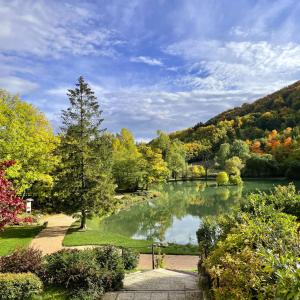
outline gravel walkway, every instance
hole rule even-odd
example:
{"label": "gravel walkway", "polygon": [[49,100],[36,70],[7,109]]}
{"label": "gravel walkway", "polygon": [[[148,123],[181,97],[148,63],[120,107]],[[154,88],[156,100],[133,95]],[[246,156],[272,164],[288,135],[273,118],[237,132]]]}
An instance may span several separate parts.
{"label": "gravel walkway", "polygon": [[40,232],[31,242],[30,246],[34,248],[42,250],[43,255],[50,254],[62,249],[63,248],[62,243],[65,235],[68,229],[74,221],[72,217],[62,214],[55,215],[51,215],[42,220],[48,222],[47,227]]}

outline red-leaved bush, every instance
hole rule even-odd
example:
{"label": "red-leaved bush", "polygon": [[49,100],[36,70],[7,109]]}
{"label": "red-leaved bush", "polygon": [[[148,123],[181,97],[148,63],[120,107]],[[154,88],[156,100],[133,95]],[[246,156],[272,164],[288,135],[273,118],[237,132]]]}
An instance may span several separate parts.
{"label": "red-leaved bush", "polygon": [[15,190],[14,190],[11,182],[5,178],[5,173],[6,169],[15,164],[15,161],[11,161],[1,162],[0,165],[0,230],[7,224],[13,223],[18,221],[17,215],[23,211],[25,207],[23,200],[17,196]]}

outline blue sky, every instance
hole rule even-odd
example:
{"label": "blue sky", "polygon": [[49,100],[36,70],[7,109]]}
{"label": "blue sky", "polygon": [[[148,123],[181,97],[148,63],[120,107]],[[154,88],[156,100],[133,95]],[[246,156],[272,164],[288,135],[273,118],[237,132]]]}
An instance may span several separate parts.
{"label": "blue sky", "polygon": [[23,99],[34,104],[45,113],[57,130],[59,126],[60,110],[68,105],[66,90],[72,87],[79,76],[83,75],[95,91],[104,112],[104,126],[114,133],[124,127],[131,129],[139,140],[153,138],[158,128],[168,132],[185,128],[204,121],[224,110],[256,99],[261,96],[300,79],[300,1],[290,0],[150,0],[65,1],[61,0],[0,0],[0,87],[21,95]]}

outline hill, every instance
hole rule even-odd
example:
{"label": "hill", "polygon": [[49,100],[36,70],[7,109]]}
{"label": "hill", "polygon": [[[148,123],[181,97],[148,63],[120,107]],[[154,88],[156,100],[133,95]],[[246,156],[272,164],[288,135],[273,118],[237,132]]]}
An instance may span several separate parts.
{"label": "hill", "polygon": [[217,149],[221,143],[238,138],[244,140],[249,139],[251,140],[264,137],[268,131],[275,129],[282,130],[288,127],[295,127],[300,125],[300,80],[293,84],[271,94],[257,100],[252,103],[246,103],[241,106],[226,111],[216,116],[204,123],[199,123],[193,127],[172,133],[169,135],[173,139],[177,138],[186,143],[190,143],[195,142],[212,147],[212,150]]}

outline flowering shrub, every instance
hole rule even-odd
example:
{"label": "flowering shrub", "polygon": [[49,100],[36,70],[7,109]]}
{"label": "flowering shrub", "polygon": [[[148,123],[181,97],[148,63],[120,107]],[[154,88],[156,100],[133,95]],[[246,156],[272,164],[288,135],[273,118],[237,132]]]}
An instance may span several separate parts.
{"label": "flowering shrub", "polygon": [[13,188],[12,183],[5,178],[5,170],[11,166],[16,162],[12,161],[8,161],[0,163],[0,230],[7,224],[13,223],[18,221],[17,215],[24,210],[24,204],[21,198],[17,196],[15,191]]}

